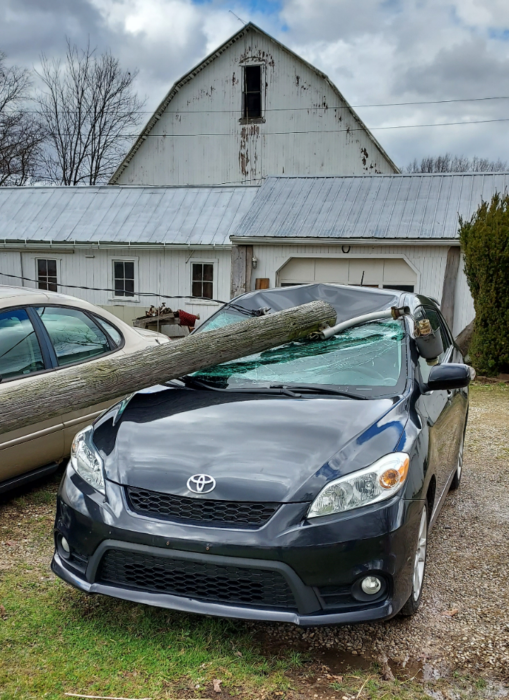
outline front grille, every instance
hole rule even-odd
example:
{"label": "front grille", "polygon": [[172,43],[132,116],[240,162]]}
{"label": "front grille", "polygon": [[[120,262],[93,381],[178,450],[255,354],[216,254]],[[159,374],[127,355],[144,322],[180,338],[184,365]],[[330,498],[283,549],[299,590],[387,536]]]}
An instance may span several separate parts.
{"label": "front grille", "polygon": [[108,550],[102,559],[98,576],[99,581],[117,586],[139,589],[150,592],[176,595],[206,601],[256,607],[266,607],[296,610],[296,605],[293,595],[285,579],[279,572],[267,570],[189,561],[121,550]]}
{"label": "front grille", "polygon": [[150,491],[146,489],[134,487],[126,487],[127,497],[130,508],[135,512],[141,515],[169,520],[189,521],[219,526],[235,525],[239,527],[256,528],[260,527],[272,517],[279,507],[279,503],[246,502],[226,501],[184,497]]}

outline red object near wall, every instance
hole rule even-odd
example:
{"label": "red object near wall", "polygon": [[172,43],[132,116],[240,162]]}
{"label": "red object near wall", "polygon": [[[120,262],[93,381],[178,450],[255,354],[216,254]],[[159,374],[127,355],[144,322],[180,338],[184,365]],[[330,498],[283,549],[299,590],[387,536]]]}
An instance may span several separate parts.
{"label": "red object near wall", "polygon": [[182,310],[179,310],[178,313],[180,324],[182,326],[194,327],[195,323],[200,317],[196,315],[191,314]]}

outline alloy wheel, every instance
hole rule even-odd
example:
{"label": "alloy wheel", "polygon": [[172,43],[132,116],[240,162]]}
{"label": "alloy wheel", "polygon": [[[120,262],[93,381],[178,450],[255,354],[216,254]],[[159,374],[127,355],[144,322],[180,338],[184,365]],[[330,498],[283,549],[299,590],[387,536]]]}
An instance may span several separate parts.
{"label": "alloy wheel", "polygon": [[464,440],[462,439],[461,443],[459,448],[458,457],[457,469],[456,474],[458,482],[460,481],[463,465],[463,458],[464,444]]}
{"label": "alloy wheel", "polygon": [[427,511],[425,507],[422,512],[419,528],[419,533],[414,563],[413,584],[413,597],[416,602],[419,599],[423,583],[427,544]]}

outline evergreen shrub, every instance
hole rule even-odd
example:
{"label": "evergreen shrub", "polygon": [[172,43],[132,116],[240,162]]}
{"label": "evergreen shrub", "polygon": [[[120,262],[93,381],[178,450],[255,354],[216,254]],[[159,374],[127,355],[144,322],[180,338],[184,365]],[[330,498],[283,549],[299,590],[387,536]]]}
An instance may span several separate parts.
{"label": "evergreen shrub", "polygon": [[473,366],[479,373],[491,376],[509,372],[509,194],[503,195],[496,193],[490,203],[483,202],[469,221],[463,221],[460,217],[460,241],[465,260],[465,272],[472,295],[476,314],[473,335],[469,353]]}

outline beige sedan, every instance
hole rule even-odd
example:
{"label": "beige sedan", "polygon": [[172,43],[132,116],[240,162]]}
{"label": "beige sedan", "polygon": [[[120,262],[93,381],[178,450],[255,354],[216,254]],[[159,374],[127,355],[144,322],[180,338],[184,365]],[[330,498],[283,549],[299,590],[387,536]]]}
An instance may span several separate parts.
{"label": "beige sedan", "polygon": [[[2,385],[6,383],[22,383],[29,377],[41,376],[49,372],[57,372],[64,367],[97,360],[111,354],[126,354],[169,341],[167,337],[159,333],[131,327],[103,309],[73,297],[48,291],[0,285],[0,402]],[[31,426],[0,434],[0,493],[52,471],[69,455],[72,440],[76,432],[93,421],[100,413],[114,402],[110,401],[77,412],[70,406],[64,415],[50,420],[44,419],[44,405],[40,407],[41,421]]]}

